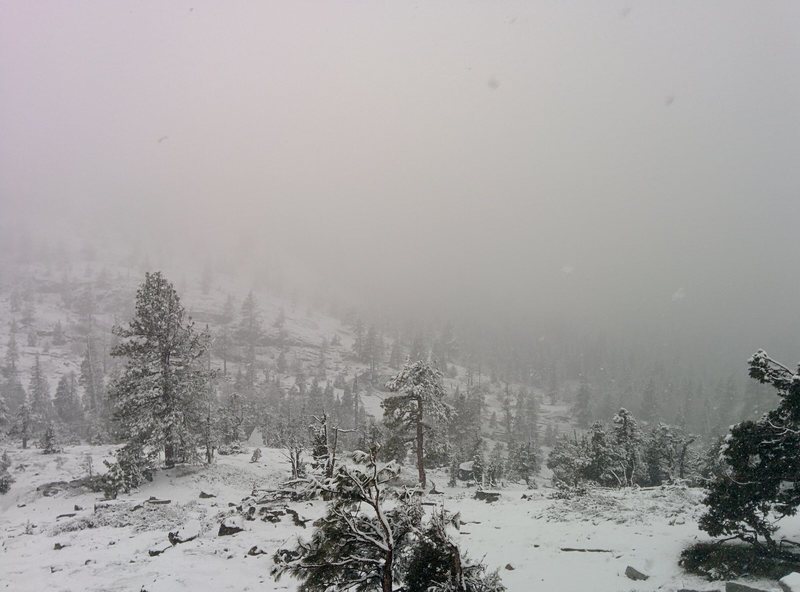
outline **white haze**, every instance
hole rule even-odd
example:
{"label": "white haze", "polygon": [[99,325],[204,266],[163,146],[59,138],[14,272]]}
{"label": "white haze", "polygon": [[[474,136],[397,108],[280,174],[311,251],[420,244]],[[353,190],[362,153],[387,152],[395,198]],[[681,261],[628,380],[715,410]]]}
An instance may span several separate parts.
{"label": "white haze", "polygon": [[660,336],[703,349],[773,347],[791,358],[800,355],[800,282],[797,273],[800,203],[800,4],[792,1],[558,2],[292,2],[4,2],[0,7],[0,231],[55,237],[68,234],[103,248],[144,249],[157,261],[173,258],[199,269],[208,260],[279,270],[298,284],[344,292],[358,304],[425,316],[432,313],[507,323],[572,323],[623,336]]}

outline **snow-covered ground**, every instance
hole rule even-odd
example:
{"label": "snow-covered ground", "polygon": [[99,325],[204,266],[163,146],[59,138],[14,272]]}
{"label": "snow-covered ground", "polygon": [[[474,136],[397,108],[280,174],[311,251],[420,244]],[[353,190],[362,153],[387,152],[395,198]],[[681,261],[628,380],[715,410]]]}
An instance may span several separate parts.
{"label": "snow-covered ground", "polygon": [[[287,477],[288,467],[280,451],[266,448],[259,463],[250,463],[250,453],[220,457],[212,467],[182,467],[159,472],[153,482],[114,502],[103,502],[102,495],[68,487],[65,483],[85,476],[85,456],[90,453],[96,470],[112,452],[112,447],[76,446],[56,455],[43,455],[40,450],[9,449],[15,482],[8,494],[0,497],[0,530],[3,534],[0,556],[0,589],[16,591],[199,591],[294,590],[297,584],[288,578],[276,583],[270,576],[272,551],[312,532],[310,521],[305,529],[296,525],[288,513],[278,522],[244,521],[244,531],[230,536],[217,536],[221,519],[256,487],[273,487]],[[677,562],[681,549],[705,536],[696,528],[700,491],[675,488],[621,491],[596,490],[592,495],[558,500],[549,486],[528,491],[516,485],[501,489],[500,500],[491,504],[474,499],[474,489],[443,487],[447,476],[434,472],[431,477],[445,495],[427,497],[461,513],[463,524],[457,537],[468,554],[499,570],[509,591],[643,591],[691,589],[711,590],[723,587],[683,573]],[[167,533],[182,525],[201,530],[199,538],[171,547]],[[324,511],[324,501],[288,504],[304,519],[317,519]],[[641,583],[627,579],[624,573],[628,564],[651,576]],[[146,503],[152,497],[171,500],[169,504]],[[64,481],[53,493],[41,486]],[[248,555],[253,546],[267,554]],[[148,553],[153,549],[167,549],[155,557]],[[201,499],[200,492],[217,496]],[[569,551],[565,548],[597,551]],[[769,590],[769,583],[757,582]]]}

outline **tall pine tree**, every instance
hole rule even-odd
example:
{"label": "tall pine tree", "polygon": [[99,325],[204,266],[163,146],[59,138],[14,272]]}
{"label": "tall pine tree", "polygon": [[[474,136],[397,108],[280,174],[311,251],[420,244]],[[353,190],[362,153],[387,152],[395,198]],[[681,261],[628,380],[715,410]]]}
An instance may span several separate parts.
{"label": "tall pine tree", "polygon": [[126,326],[115,326],[113,332],[121,341],[111,351],[112,356],[126,358],[126,364],[122,373],[111,385],[110,395],[114,405],[114,413],[129,450],[143,453],[152,458],[163,451],[166,465],[171,466],[180,460],[196,460],[204,413],[203,402],[207,388],[208,372],[204,367],[205,354],[209,344],[209,334],[196,331],[193,322],[188,318],[173,285],[162,276],[160,272],[147,273],[136,295],[135,315]]}

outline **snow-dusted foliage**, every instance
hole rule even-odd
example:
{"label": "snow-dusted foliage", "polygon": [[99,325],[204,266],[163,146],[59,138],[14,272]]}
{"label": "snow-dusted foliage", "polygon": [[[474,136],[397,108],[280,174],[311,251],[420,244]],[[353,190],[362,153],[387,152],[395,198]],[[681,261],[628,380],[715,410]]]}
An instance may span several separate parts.
{"label": "snow-dusted foliage", "polygon": [[300,592],[323,592],[333,587],[358,591],[381,589],[385,592],[391,592],[398,577],[395,562],[403,542],[420,519],[421,507],[410,499],[400,500],[387,489],[387,484],[398,476],[399,468],[395,463],[379,468],[374,449],[369,455],[359,454],[355,460],[367,460],[364,468],[339,467],[330,490],[335,497],[321,523],[308,542],[300,541],[295,549],[281,549],[274,556],[276,566],[273,572],[276,578],[288,572],[301,580]]}
{"label": "snow-dusted foliage", "polygon": [[294,549],[280,549],[275,553],[273,575],[277,578],[289,573],[301,581],[300,592],[325,592],[332,589],[363,591],[379,589],[383,592],[391,592],[399,584],[409,592],[501,592],[505,590],[497,573],[487,573],[484,564],[469,561],[446,531],[449,526],[459,527],[459,519],[439,507],[426,522],[416,491],[392,489],[391,484],[399,474],[399,466],[393,462],[380,468],[376,458],[377,448],[369,452],[355,451],[353,459],[364,467],[341,466],[325,487],[332,500],[325,515],[309,541],[300,541]]}
{"label": "snow-dusted foliage", "polygon": [[121,375],[112,383],[110,393],[119,430],[126,443],[126,455],[143,454],[151,460],[163,452],[167,466],[179,461],[196,460],[204,410],[202,402],[207,390],[208,373],[203,367],[202,362],[209,343],[208,334],[195,331],[193,322],[187,318],[176,290],[159,272],[147,274],[137,293],[135,315],[127,326],[116,326],[113,333],[121,340],[111,352],[112,356],[126,358],[125,367]]}
{"label": "snow-dusted foliage", "polygon": [[772,535],[777,529],[776,518],[795,514],[800,503],[800,490],[797,486],[800,467],[800,370],[794,371],[769,357],[762,349],[749,360],[749,373],[752,378],[775,388],[779,397],[779,405],[756,421],[746,421],[733,426],[720,451],[728,469],[712,481],[705,500],[708,510],[699,523],[701,528],[713,536],[735,537],[756,545],[766,544],[770,549],[778,546]]}
{"label": "snow-dusted foliage", "polygon": [[384,420],[387,427],[405,440],[414,442],[419,479],[420,484],[424,488],[426,484],[425,461],[425,439],[437,426],[445,425],[451,415],[451,408],[444,400],[445,394],[441,371],[432,363],[422,360],[408,363],[393,377],[386,384],[387,389],[395,394],[383,400]]}
{"label": "snow-dusted foliage", "polygon": [[548,459],[548,466],[553,472],[555,480],[574,487],[582,481],[589,481],[603,486],[622,487],[635,485],[654,486],[695,477],[697,468],[697,454],[691,447],[695,437],[686,434],[681,428],[664,424],[657,425],[644,434],[640,430],[634,416],[623,407],[614,417],[610,429],[598,422],[594,423],[584,435],[565,436],[557,440]]}

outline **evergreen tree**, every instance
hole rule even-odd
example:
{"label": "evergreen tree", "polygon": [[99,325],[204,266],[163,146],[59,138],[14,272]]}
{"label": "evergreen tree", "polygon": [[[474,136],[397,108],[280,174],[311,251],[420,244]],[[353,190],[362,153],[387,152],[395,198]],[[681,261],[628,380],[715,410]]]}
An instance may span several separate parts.
{"label": "evergreen tree", "polygon": [[399,578],[397,563],[403,547],[421,516],[420,506],[410,501],[389,504],[386,485],[397,477],[399,470],[394,464],[379,468],[374,450],[368,455],[362,453],[356,458],[367,461],[364,469],[341,466],[336,474],[330,493],[334,498],[325,517],[308,542],[301,543],[294,549],[279,549],[274,556],[276,579],[287,573],[300,580],[299,592],[325,592],[331,588],[361,592],[373,591],[392,592]]}
{"label": "evergreen tree", "polygon": [[651,379],[648,383],[643,393],[640,416],[644,422],[651,422],[656,420],[660,412],[660,406],[657,397],[655,380]]}
{"label": "evergreen tree", "polygon": [[623,481],[625,485],[633,485],[640,469],[642,436],[636,420],[633,415],[624,408],[621,408],[614,417],[612,431],[614,441],[622,458]]}
{"label": "evergreen tree", "polygon": [[748,420],[733,426],[720,451],[727,466],[722,474],[718,474],[708,486],[708,492],[704,502],[708,509],[699,522],[700,528],[713,536],[736,537],[757,546],[765,545],[771,551],[777,550],[778,544],[773,535],[777,529],[776,521],[786,516],[794,515],[800,505],[800,489],[794,486],[786,487],[786,483],[796,483],[800,467],[800,367],[793,371],[768,356],[762,349],[749,360],[749,375],[762,384],[770,384],[776,391],[779,398],[778,406],[756,421]]}
{"label": "evergreen tree", "polygon": [[451,525],[457,528],[459,524],[459,517],[451,515],[441,508],[433,513],[428,525],[414,530],[415,536],[405,576],[403,589],[409,592],[504,592],[505,588],[496,572],[486,573],[486,568],[481,562],[473,563],[461,552],[446,530]]}
{"label": "evergreen tree", "polygon": [[356,321],[354,328],[354,335],[353,354],[358,361],[363,361],[365,356],[365,343],[366,339],[363,321],[359,317]]}
{"label": "evergreen tree", "polygon": [[426,485],[425,462],[425,435],[450,419],[450,408],[444,401],[445,394],[441,371],[429,362],[418,361],[406,364],[400,372],[387,382],[386,388],[396,394],[386,398],[382,403],[384,410],[384,421],[389,429],[409,436],[413,438],[420,484],[424,489]]}
{"label": "evergreen tree", "polygon": [[4,399],[9,409],[10,414],[13,416],[25,399],[26,395],[23,387],[16,374],[11,374],[2,384],[2,389],[0,389],[0,393]]}
{"label": "evergreen tree", "polygon": [[11,484],[15,481],[9,470],[11,466],[11,462],[6,451],[0,457],[0,494],[5,494],[9,491]]}
{"label": "evergreen tree", "polygon": [[409,362],[428,361],[428,353],[422,333],[418,333],[415,337],[412,343],[409,355]]}
{"label": "evergreen tree", "polygon": [[58,446],[55,427],[52,422],[48,422],[45,427],[40,442],[40,446],[42,449],[43,454],[55,454],[61,452],[61,448]]}
{"label": "evergreen tree", "polygon": [[399,369],[402,363],[402,348],[399,337],[396,337],[393,341],[388,363],[389,366],[394,369]]}
{"label": "evergreen tree", "polygon": [[89,336],[80,368],[80,375],[79,382],[84,390],[83,403],[85,412],[91,420],[98,421],[105,415],[106,397],[102,361],[94,339]]}
{"label": "evergreen tree", "polygon": [[197,454],[198,436],[203,415],[202,400],[207,388],[208,373],[203,367],[204,356],[209,345],[209,334],[196,332],[192,320],[187,318],[176,289],[159,272],[146,273],[144,282],[137,291],[135,315],[126,326],[114,326],[113,333],[122,340],[111,352],[112,356],[126,358],[126,365],[122,374],[112,385],[110,394],[114,403],[114,412],[129,451],[141,451],[151,458],[163,451],[167,467],[181,459],[194,460]]}
{"label": "evergreen tree", "polygon": [[26,395],[17,409],[14,419],[14,423],[10,432],[12,436],[18,436],[21,440],[23,449],[27,448],[28,441],[32,437],[34,429],[34,418]]}
{"label": "evergreen tree", "polygon": [[587,452],[588,462],[583,472],[585,478],[605,486],[622,486],[630,484],[624,480],[625,466],[624,450],[619,450],[601,423],[595,422],[590,428],[587,440]]}
{"label": "evergreen tree", "polygon": [[384,348],[383,340],[374,326],[370,326],[364,341],[363,352],[363,360],[369,364],[370,368],[370,382],[374,383],[378,367],[381,362],[383,356]]}
{"label": "evergreen tree", "polygon": [[584,477],[586,469],[591,461],[589,456],[587,443],[585,438],[580,439],[573,437],[563,436],[557,439],[547,459],[547,467],[552,470],[554,480],[569,486],[577,487]]}
{"label": "evergreen tree", "polygon": [[262,336],[262,331],[259,308],[251,291],[241,306],[241,318],[238,333],[239,337],[245,348],[245,366],[244,381],[241,392],[251,401],[255,394],[255,384],[257,369],[256,348]]}
{"label": "evergreen tree", "polygon": [[505,447],[502,442],[497,442],[493,448],[489,458],[488,466],[486,470],[487,474],[487,480],[492,486],[496,486],[505,476],[506,472]]}
{"label": "evergreen tree", "polygon": [[508,462],[509,470],[519,478],[525,481],[526,485],[530,485],[531,477],[536,473],[537,463],[534,446],[531,442],[527,442],[520,445],[513,441],[509,445]]}
{"label": "evergreen tree", "polygon": [[60,346],[66,344],[66,337],[62,323],[59,321],[54,325],[52,341],[53,345]]}
{"label": "evergreen tree", "polygon": [[5,430],[11,426],[12,420],[11,412],[5,398],[4,393],[0,390],[0,431],[7,431]]}
{"label": "evergreen tree", "polygon": [[50,388],[41,364],[39,355],[37,353],[31,373],[29,385],[29,393],[31,400],[31,411],[34,418],[37,429],[53,418],[53,408],[50,393]]}
{"label": "evergreen tree", "polygon": [[16,340],[16,330],[15,323],[12,323],[12,326],[9,337],[5,354],[5,372],[8,377],[16,375],[19,358],[19,352]]}
{"label": "evergreen tree", "polygon": [[576,397],[575,410],[575,414],[578,426],[582,428],[588,427],[591,418],[590,399],[590,391],[588,381],[585,375],[581,377],[580,385]]}
{"label": "evergreen tree", "polygon": [[68,425],[75,426],[82,420],[83,416],[80,400],[77,389],[77,381],[74,371],[61,376],[56,391],[54,402],[55,412],[59,420]]}

